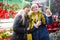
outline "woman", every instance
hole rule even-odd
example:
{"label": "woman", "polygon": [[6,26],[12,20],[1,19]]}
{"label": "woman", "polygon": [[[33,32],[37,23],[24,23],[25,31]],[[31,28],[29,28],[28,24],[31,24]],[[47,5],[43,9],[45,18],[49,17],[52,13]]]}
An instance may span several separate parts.
{"label": "woman", "polygon": [[49,40],[49,36],[45,23],[46,25],[46,21],[44,16],[42,12],[38,10],[40,9],[39,8],[37,4],[33,4],[31,7],[31,11],[32,10],[29,14],[29,19],[30,17],[29,22],[29,27],[31,28],[30,31],[32,34],[33,40]]}
{"label": "woman", "polygon": [[[52,29],[52,23],[53,23],[52,14],[51,11],[48,9],[45,10],[44,16],[46,20],[46,26],[48,30],[50,32],[50,29]],[[52,31],[52,30],[51,31]]]}
{"label": "woman", "polygon": [[52,14],[50,10],[48,9],[46,9],[44,15],[44,16],[46,20],[46,24],[52,24],[53,20],[52,19]]}
{"label": "woman", "polygon": [[26,38],[26,34],[29,29],[28,26],[29,26],[28,23],[28,18],[27,14],[30,10],[30,5],[28,4],[26,4],[24,8],[18,12],[17,16],[16,16],[13,27],[14,34],[13,32],[12,39],[10,40],[28,40]]}

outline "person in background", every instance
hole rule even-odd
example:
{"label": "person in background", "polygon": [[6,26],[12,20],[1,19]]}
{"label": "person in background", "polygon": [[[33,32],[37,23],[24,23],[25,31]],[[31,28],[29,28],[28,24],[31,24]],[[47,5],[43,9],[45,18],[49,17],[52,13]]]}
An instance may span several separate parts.
{"label": "person in background", "polygon": [[50,34],[50,31],[54,31],[52,29],[53,25],[52,27],[53,23],[52,14],[50,10],[48,9],[46,9],[44,15],[44,16],[46,20],[46,26]]}
{"label": "person in background", "polygon": [[24,8],[18,12],[18,13],[15,18],[15,20],[13,26],[13,34],[11,40],[27,40],[26,36],[26,32],[29,30],[28,25],[29,27],[28,19],[28,15],[27,17],[29,10],[30,12],[30,5],[29,4],[25,4]]}
{"label": "person in background", "polygon": [[46,9],[44,15],[44,16],[46,20],[46,24],[52,24],[53,20],[52,19],[52,14],[50,10],[48,9]]}
{"label": "person in background", "polygon": [[29,12],[29,23],[30,31],[32,34],[32,36],[33,40],[51,40],[49,38],[49,34],[47,29],[46,26],[46,22],[45,18],[43,14],[39,9],[38,5],[36,4],[32,4],[31,8],[31,12]]}

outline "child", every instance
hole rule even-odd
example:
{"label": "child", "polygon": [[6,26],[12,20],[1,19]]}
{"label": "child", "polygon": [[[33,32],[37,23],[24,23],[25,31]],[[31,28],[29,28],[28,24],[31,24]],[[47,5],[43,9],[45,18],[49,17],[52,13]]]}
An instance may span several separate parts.
{"label": "child", "polygon": [[33,4],[31,7],[31,12],[29,14],[30,21],[29,24],[30,29],[31,27],[30,31],[32,34],[33,40],[49,40],[49,36],[48,31],[45,24],[46,24],[44,15],[43,14],[40,10],[39,12],[39,8],[37,4]]}

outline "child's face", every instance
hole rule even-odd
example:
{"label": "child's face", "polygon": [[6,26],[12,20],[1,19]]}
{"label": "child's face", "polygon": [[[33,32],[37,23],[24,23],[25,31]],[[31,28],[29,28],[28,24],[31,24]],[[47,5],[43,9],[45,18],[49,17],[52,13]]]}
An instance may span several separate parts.
{"label": "child's face", "polygon": [[32,11],[36,12],[40,11],[39,10],[38,6],[34,6],[32,10]]}

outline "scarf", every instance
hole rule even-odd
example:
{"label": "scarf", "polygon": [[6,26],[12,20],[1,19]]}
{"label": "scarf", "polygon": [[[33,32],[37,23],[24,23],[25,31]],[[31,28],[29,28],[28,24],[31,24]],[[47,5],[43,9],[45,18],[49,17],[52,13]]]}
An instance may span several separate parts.
{"label": "scarf", "polygon": [[36,19],[41,21],[43,23],[41,24],[46,24],[45,19],[45,18],[42,12],[38,11],[37,15],[39,16],[36,18],[36,15],[32,10],[29,14],[29,27],[32,29],[34,26],[35,21],[36,23]]}

